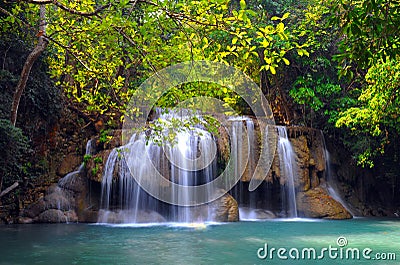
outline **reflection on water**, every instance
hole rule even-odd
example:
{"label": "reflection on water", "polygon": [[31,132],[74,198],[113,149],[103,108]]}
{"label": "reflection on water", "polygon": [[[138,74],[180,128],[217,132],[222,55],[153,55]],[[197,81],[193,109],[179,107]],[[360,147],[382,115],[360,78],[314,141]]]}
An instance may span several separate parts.
{"label": "reflection on water", "polygon": [[[396,259],[400,260],[400,222],[393,220],[382,220],[360,219],[341,221],[316,221],[294,219],[287,221],[278,220],[261,222],[244,222],[219,224],[214,223],[182,224],[177,223],[137,225],[116,225],[112,226],[79,224],[25,225],[0,226],[0,264],[161,264],[306,264],[311,264],[311,260],[262,260],[257,257],[257,250],[267,243],[269,247],[300,248],[322,248],[331,245],[337,247],[337,237],[344,236],[347,240],[347,247],[360,248],[370,248],[377,252],[391,252],[396,253]],[[342,260],[334,262],[328,259],[318,260],[318,264],[398,264],[398,261],[392,261]]]}

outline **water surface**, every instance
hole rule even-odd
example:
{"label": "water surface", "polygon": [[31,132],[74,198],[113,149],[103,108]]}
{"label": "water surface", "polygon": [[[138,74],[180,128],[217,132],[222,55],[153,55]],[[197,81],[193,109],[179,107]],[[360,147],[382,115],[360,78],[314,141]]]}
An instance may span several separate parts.
{"label": "water surface", "polygon": [[[243,222],[219,224],[205,224],[131,225],[116,225],[60,224],[14,225],[0,226],[0,264],[340,264],[400,264],[400,222],[396,220],[384,220],[356,219],[344,221],[324,221],[292,219],[257,222]],[[287,252],[296,247],[300,252],[305,248],[315,248],[319,257],[321,249],[330,247],[344,250],[343,259],[339,256],[335,259],[330,258],[326,251],[322,259],[293,260]],[[267,242],[269,248],[285,248],[287,260],[278,259],[276,250],[272,258],[260,259],[256,252],[264,247]],[[349,248],[363,250],[369,247],[372,251],[369,255],[372,260],[367,260],[361,256],[359,260],[345,259],[345,251]],[[376,253],[394,253],[396,260],[373,260]],[[337,240],[341,236],[341,244],[347,241],[346,245],[339,247]]]}

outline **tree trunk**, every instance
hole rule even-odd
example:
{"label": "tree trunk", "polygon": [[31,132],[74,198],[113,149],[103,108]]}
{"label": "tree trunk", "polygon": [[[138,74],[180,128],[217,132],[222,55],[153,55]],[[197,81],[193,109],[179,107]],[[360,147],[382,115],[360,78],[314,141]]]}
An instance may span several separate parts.
{"label": "tree trunk", "polygon": [[21,97],[26,86],[27,81],[29,77],[32,67],[34,63],[46,48],[48,44],[48,42],[45,36],[46,23],[45,20],[45,5],[40,5],[40,22],[38,35],[39,39],[37,44],[33,50],[28,56],[23,67],[20,78],[15,90],[12,103],[10,122],[15,126],[17,118],[17,114],[20,101]]}

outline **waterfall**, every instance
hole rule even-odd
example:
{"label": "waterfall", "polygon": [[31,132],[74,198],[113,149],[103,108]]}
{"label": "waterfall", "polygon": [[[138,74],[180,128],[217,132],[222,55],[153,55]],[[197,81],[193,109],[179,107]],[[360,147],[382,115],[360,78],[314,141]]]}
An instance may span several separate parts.
{"label": "waterfall", "polygon": [[[256,147],[257,143],[254,122],[251,118],[243,117],[230,117],[231,126],[230,131],[231,137],[232,159],[234,166],[234,170],[233,174],[237,176],[241,175],[241,180],[249,182],[253,175],[256,165],[258,159],[258,155],[256,151]],[[249,192],[248,187],[244,187],[242,182],[240,182],[232,189],[232,194],[238,202],[240,206],[247,203],[249,207],[256,208],[256,197],[255,199],[256,191]]]}
{"label": "waterfall", "polygon": [[283,186],[281,191],[282,195],[282,209],[286,209],[286,213],[287,217],[295,218],[298,217],[297,212],[296,198],[295,183],[294,181],[295,175],[298,172],[295,159],[295,154],[292,147],[287,134],[287,128],[283,126],[277,126],[278,134],[278,146],[277,151],[279,159],[280,169],[280,176],[285,178],[285,182]]}
{"label": "waterfall", "polygon": [[[276,129],[278,134],[277,149],[277,156],[279,160],[281,184],[279,192],[272,194],[270,192],[276,192],[273,186],[268,183],[263,183],[256,191],[248,192],[248,182],[251,178],[259,155],[256,149],[257,144],[258,145],[254,127],[254,122],[248,118],[244,118],[240,119],[236,118],[232,122],[231,134],[232,138],[231,142],[232,154],[232,158],[235,163],[235,174],[240,174],[241,170],[246,167],[241,181],[232,189],[232,194],[239,203],[241,220],[267,219],[276,217],[271,210],[276,210],[280,209],[282,216],[287,217],[294,218],[298,217],[297,210],[295,182],[295,178],[299,171],[297,165],[293,148],[289,140],[286,127],[277,125]],[[271,200],[276,199],[276,194],[280,196],[281,205],[275,205]],[[250,156],[247,165],[243,165],[244,155]],[[266,130],[264,142],[268,141],[268,131]],[[247,135],[247,140],[245,134],[244,125],[246,125]],[[243,141],[246,141],[248,148],[244,146]]]}
{"label": "waterfall", "polygon": [[333,171],[331,167],[331,163],[330,154],[327,148],[323,132],[321,131],[320,131],[323,147],[323,151],[325,162],[325,177],[324,175],[327,184],[326,187],[329,194],[332,198],[338,202],[353,216],[355,216],[354,212],[350,209],[347,203],[348,202],[345,202],[337,191],[338,190],[337,183],[336,175]]}
{"label": "waterfall", "polygon": [[[213,136],[208,132],[198,126],[190,129],[177,130],[175,137],[176,143],[161,143],[154,138],[147,138],[145,132],[139,133],[132,136],[130,142],[126,145],[113,149],[108,157],[103,173],[102,187],[101,206],[98,222],[103,223],[112,222],[132,223],[169,221],[180,222],[200,222],[209,221],[211,215],[208,208],[204,207],[175,206],[160,202],[145,192],[134,179],[148,181],[148,176],[156,174],[155,170],[174,183],[186,186],[194,186],[210,182],[216,175],[216,160],[210,143],[214,142]],[[182,203],[189,205],[195,194],[189,194],[188,189],[184,191],[172,190],[171,196]],[[187,119],[186,114],[171,112],[164,114],[156,111],[157,119],[167,124],[173,118]],[[197,161],[213,161],[208,165],[203,165]]]}
{"label": "waterfall", "polygon": [[[81,163],[77,170],[71,172],[67,174],[62,178],[59,180],[58,185],[61,188],[67,188],[68,190],[68,186],[70,186],[74,185],[77,177],[84,171],[85,165],[84,163]],[[95,147],[91,138],[87,143],[86,146],[85,152],[85,156],[88,155],[93,155],[95,151]]]}

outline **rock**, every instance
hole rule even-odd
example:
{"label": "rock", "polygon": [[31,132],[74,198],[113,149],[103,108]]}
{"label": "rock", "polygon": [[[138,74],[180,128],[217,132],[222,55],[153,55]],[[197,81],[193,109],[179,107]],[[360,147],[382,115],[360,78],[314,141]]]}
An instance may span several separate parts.
{"label": "rock", "polygon": [[154,211],[146,210],[140,210],[136,213],[132,211],[126,210],[121,210],[116,212],[114,211],[110,211],[100,210],[99,215],[98,222],[103,223],[117,223],[115,224],[122,223],[157,223],[166,222],[166,219],[158,213]]}
{"label": "rock", "polygon": [[29,224],[33,223],[33,219],[28,217],[19,217],[18,219],[18,223],[21,224]]}
{"label": "rock", "polygon": [[237,202],[230,194],[226,193],[225,195],[210,204],[210,207],[214,208],[213,209],[213,217],[212,219],[218,222],[232,222],[239,221],[239,211]]}
{"label": "rock", "polygon": [[229,160],[230,156],[230,150],[229,135],[226,128],[222,126],[218,128],[218,132],[219,136],[217,138],[217,145],[219,154],[220,164],[222,165],[226,165]]}
{"label": "rock", "polygon": [[75,211],[74,210],[71,210],[64,212],[65,217],[66,215],[67,221],[68,222],[78,222],[78,217]]}
{"label": "rock", "polygon": [[333,199],[327,192],[326,190],[320,187],[316,187],[305,192],[299,192],[297,195],[297,209],[301,216],[311,218],[337,219],[348,219],[352,218],[351,214],[338,202]]}
{"label": "rock", "polygon": [[81,192],[85,189],[86,185],[85,186],[86,183],[84,177],[82,176],[83,172],[83,170],[81,171],[75,171],[68,174],[63,178],[59,180],[58,185],[60,187],[65,190],[75,192]]}
{"label": "rock", "polygon": [[118,147],[122,145],[122,130],[114,130],[109,133],[110,137],[111,136],[104,144],[104,149],[112,149],[116,147]]}
{"label": "rock", "polygon": [[246,207],[240,207],[239,210],[240,220],[257,220],[272,219],[276,218],[276,215],[272,212],[268,210],[262,209],[254,209]]}
{"label": "rock", "polygon": [[61,164],[57,170],[57,174],[60,176],[64,176],[70,172],[71,172],[77,169],[82,162],[82,157],[74,153],[70,153],[66,155],[62,161]]}
{"label": "rock", "polygon": [[45,203],[43,198],[41,198],[35,203],[30,205],[25,209],[23,210],[21,215],[24,217],[34,218],[36,217],[45,210],[46,210],[46,203]]}
{"label": "rock", "polygon": [[56,209],[66,211],[70,210],[71,206],[72,205],[73,205],[70,200],[62,189],[59,189],[58,193],[57,191],[45,196],[44,198],[45,206],[46,209]]}
{"label": "rock", "polygon": [[99,211],[89,210],[84,210],[79,216],[79,222],[88,223],[96,223],[98,220]]}
{"label": "rock", "polygon": [[292,144],[295,155],[295,158],[297,165],[298,172],[295,174],[298,176],[295,180],[295,185],[299,190],[303,191],[307,191],[311,185],[309,169],[310,165],[310,150],[308,144],[307,138],[303,135],[296,138],[291,138],[290,140]]}
{"label": "rock", "polygon": [[102,179],[103,169],[107,161],[108,157],[111,152],[111,150],[104,150],[93,156],[87,161],[86,166],[87,172],[87,176],[90,180],[101,183]]}
{"label": "rock", "polygon": [[68,220],[67,216],[63,213],[63,211],[55,209],[50,209],[45,211],[40,214],[39,215],[35,221],[41,223],[66,223]]}

